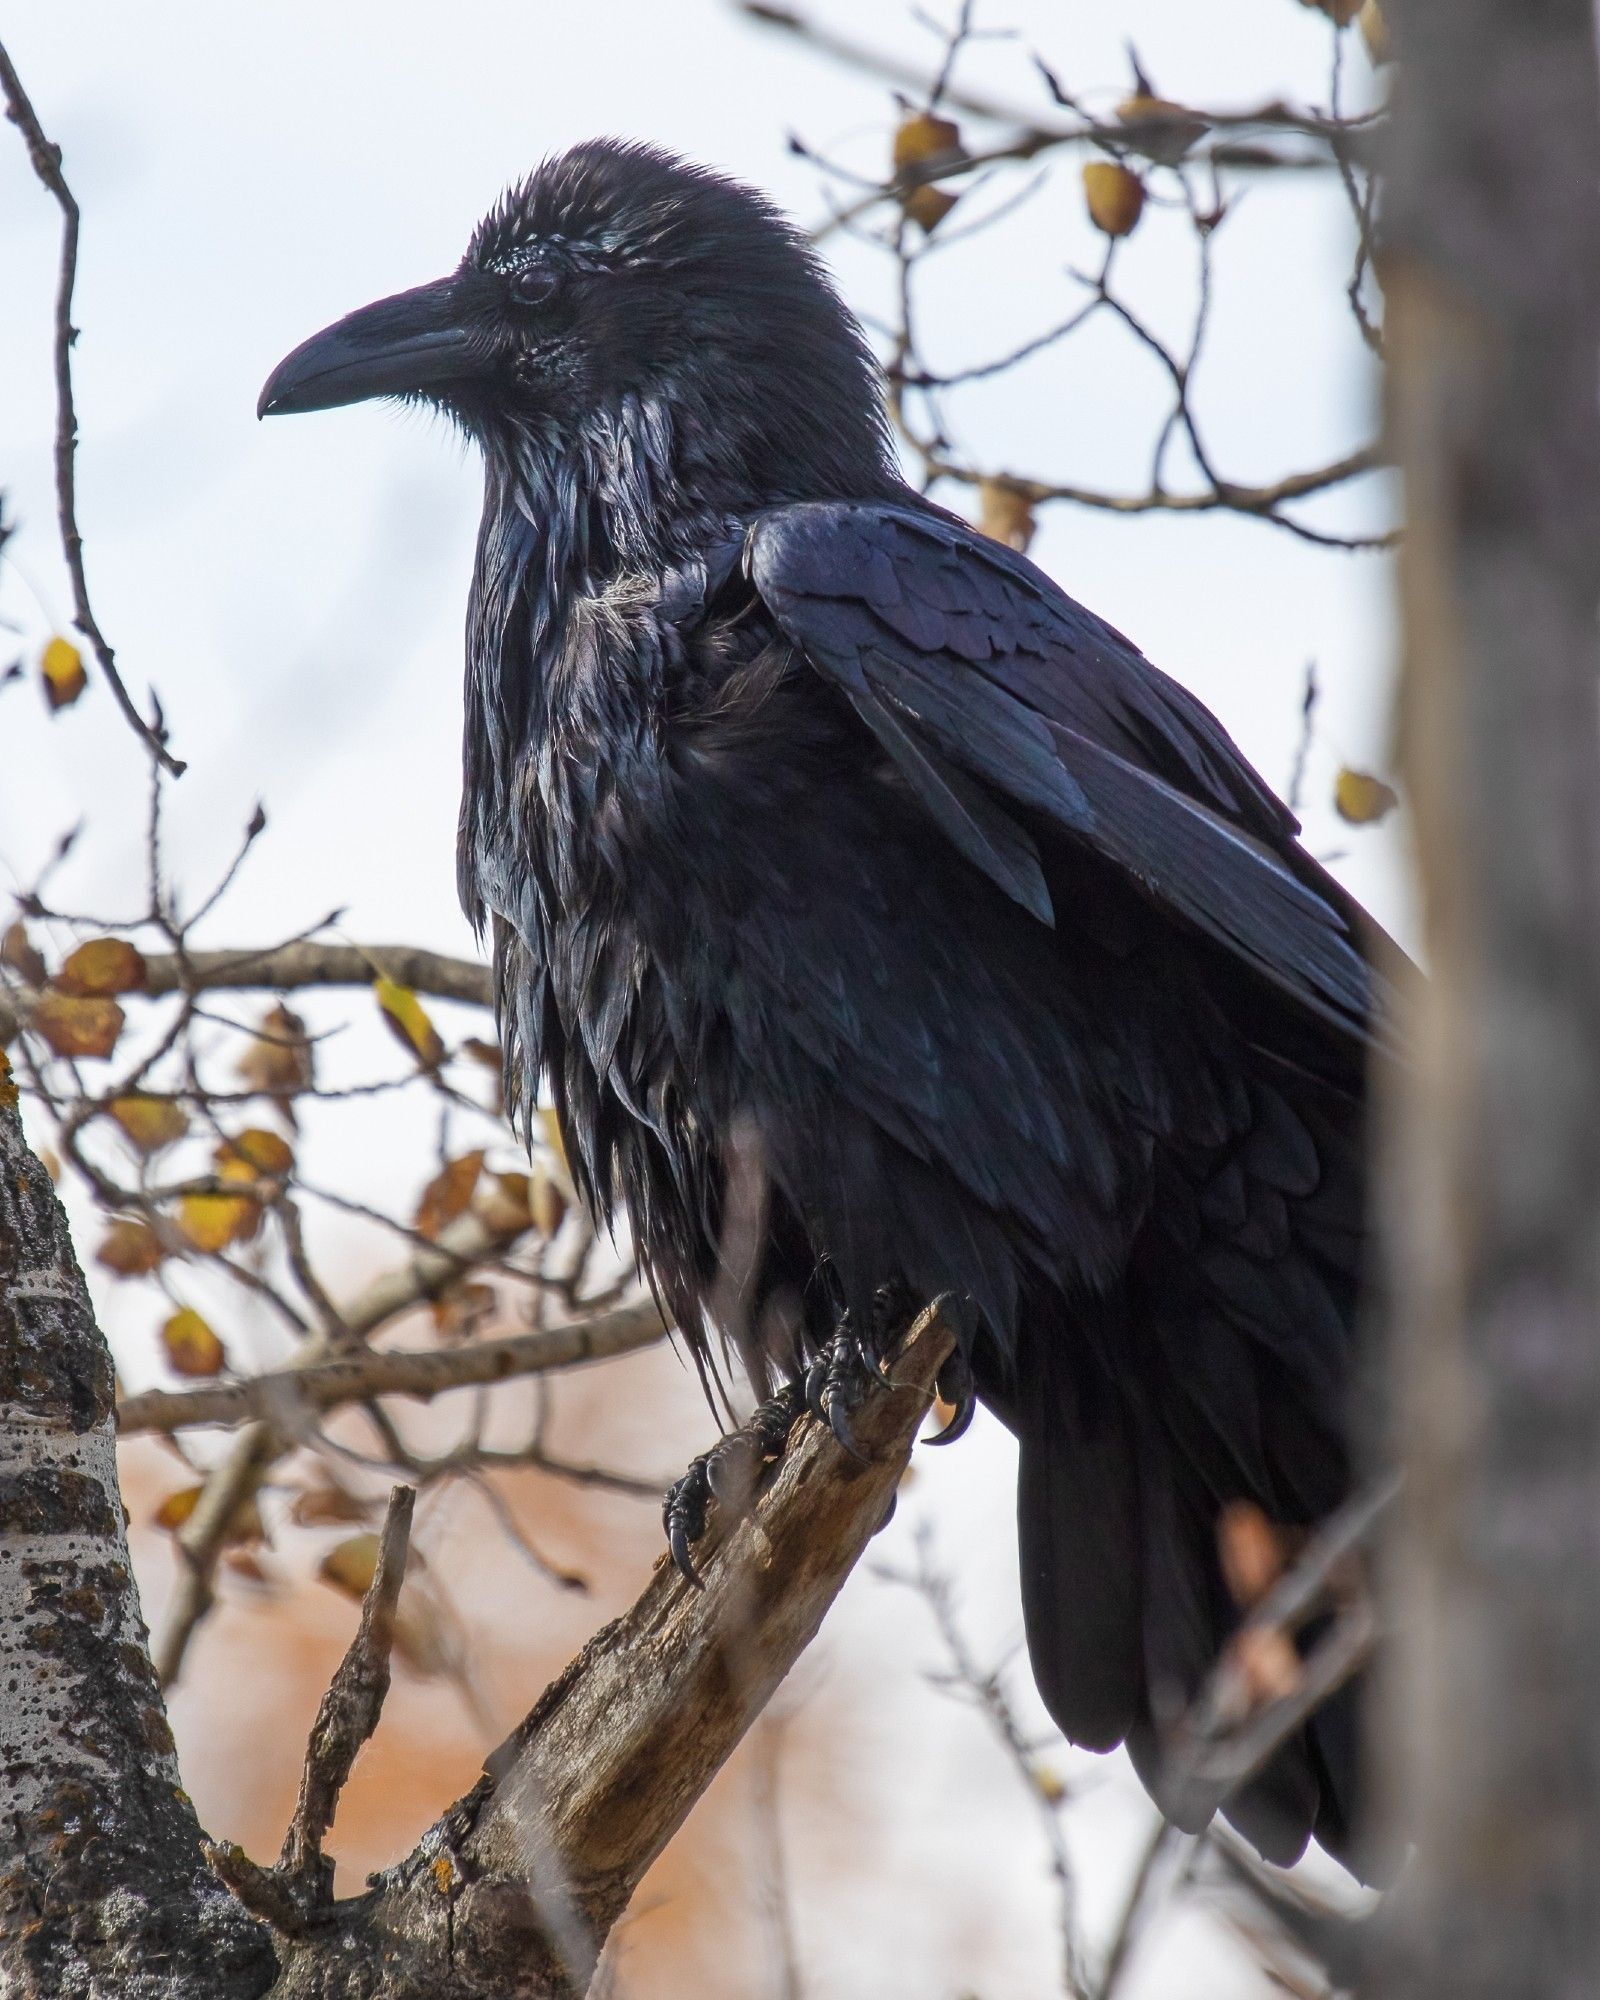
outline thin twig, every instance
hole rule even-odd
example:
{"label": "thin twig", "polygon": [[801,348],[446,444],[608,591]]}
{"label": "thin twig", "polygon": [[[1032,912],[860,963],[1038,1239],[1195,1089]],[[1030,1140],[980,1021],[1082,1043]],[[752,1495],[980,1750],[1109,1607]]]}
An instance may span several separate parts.
{"label": "thin twig", "polygon": [[62,214],[61,248],[54,316],[54,370],[56,393],[55,474],[59,533],[72,587],[75,623],[86,639],[123,715],[157,761],[175,777],[187,767],[168,750],[158,702],[154,727],[140,715],[121,678],[113,654],[91,607],[83,558],[83,539],[77,522],[75,480],[77,429],[70,351],[77,335],[71,317],[77,265],[80,212],[63,172],[60,147],[48,139],[6,49],[0,43],[0,80],[9,118],[23,136],[35,175],[55,200]]}

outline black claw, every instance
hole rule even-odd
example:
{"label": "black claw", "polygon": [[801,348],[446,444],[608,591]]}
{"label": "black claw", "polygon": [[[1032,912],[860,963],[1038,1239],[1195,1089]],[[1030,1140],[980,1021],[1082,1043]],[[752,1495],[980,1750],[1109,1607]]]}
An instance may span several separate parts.
{"label": "black claw", "polygon": [[699,1590],[705,1590],[705,1584],[692,1559],[689,1539],[681,1523],[675,1521],[668,1529],[668,1545],[675,1567],[690,1585]]}
{"label": "black claw", "polygon": [[937,1379],[937,1387],[941,1400],[954,1406],[954,1412],[948,1423],[936,1434],[924,1442],[933,1446],[953,1444],[966,1434],[975,1416],[977,1398],[970,1365],[962,1355],[956,1354],[951,1357]]}
{"label": "black claw", "polygon": [[849,1408],[845,1396],[836,1388],[831,1387],[825,1398],[825,1416],[829,1428],[838,1443],[851,1457],[864,1464],[871,1462],[869,1456],[859,1445],[851,1425]]}

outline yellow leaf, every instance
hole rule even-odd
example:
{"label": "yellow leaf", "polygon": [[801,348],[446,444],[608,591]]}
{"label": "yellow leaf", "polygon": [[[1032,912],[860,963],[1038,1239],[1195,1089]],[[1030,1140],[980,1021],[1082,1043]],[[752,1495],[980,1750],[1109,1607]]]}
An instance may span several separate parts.
{"label": "yellow leaf", "polygon": [[104,997],[144,990],[148,977],[146,962],[137,948],[125,940],[107,937],[90,940],[71,952],[50,983],[57,991],[79,997]]}
{"label": "yellow leaf", "polygon": [[1392,60],[1393,52],[1388,26],[1377,0],[1364,0],[1358,19],[1358,25],[1373,65],[1380,66]]}
{"label": "yellow leaf", "polygon": [[[248,1196],[235,1196],[218,1193],[196,1193],[184,1196],[179,1205],[176,1228],[190,1247],[202,1253],[215,1253],[236,1242],[248,1240],[259,1230],[262,1210],[258,1202]],[[231,1177],[224,1168],[224,1177]]]}
{"label": "yellow leaf", "polygon": [[[203,1485],[197,1484],[175,1490],[167,1495],[152,1518],[156,1527],[176,1532],[192,1515],[204,1489]],[[260,1542],[264,1537],[264,1527],[254,1495],[242,1499],[231,1517],[225,1540],[234,1544]]]}
{"label": "yellow leaf", "polygon": [[427,1013],[413,991],[384,976],[380,976],[374,983],[374,995],[392,1032],[416,1057],[424,1068],[435,1068],[445,1055],[444,1046]]}
{"label": "yellow leaf", "polygon": [[1060,1804],[1067,1794],[1067,1788],[1064,1780],[1054,1768],[1044,1763],[1040,1763],[1031,1767],[1029,1774],[1036,1791],[1050,1805]]}
{"label": "yellow leaf", "polygon": [[568,1203],[565,1193],[549,1175],[540,1173],[534,1181],[529,1205],[536,1230],[546,1240],[553,1238],[559,1229],[567,1211]]}
{"label": "yellow leaf", "polygon": [[345,1525],[370,1519],[372,1512],[372,1503],[342,1487],[329,1483],[308,1487],[297,1494],[289,1509],[290,1518],[296,1525],[307,1526]]}
{"label": "yellow leaf", "polygon": [[261,1018],[254,1038],[237,1064],[238,1075],[247,1086],[279,1100],[284,1105],[294,1096],[312,1087],[314,1080],[314,1051],[301,1019],[288,1008],[278,1003]]}
{"label": "yellow leaf", "polygon": [[59,636],[51,639],[43,649],[40,661],[41,682],[49,708],[54,712],[73,704],[83,692],[87,678],[80,651],[73,643]]}
{"label": "yellow leaf", "polygon": [[169,1099],[140,1095],[131,1095],[113,1100],[109,1107],[110,1115],[134,1146],[142,1153],[152,1154],[177,1141],[188,1130],[188,1120],[180,1105]]}
{"label": "yellow leaf", "polygon": [[1144,202],[1144,189],[1137,176],[1125,166],[1111,161],[1091,161],[1082,168],[1082,175],[1088,212],[1094,225],[1111,238],[1122,238],[1130,234],[1140,219]]}
{"label": "yellow leaf", "polygon": [[1164,98],[1145,88],[1138,88],[1115,108],[1118,119],[1128,129],[1129,143],[1146,157],[1161,165],[1176,166],[1208,129],[1208,123],[1189,107]]}
{"label": "yellow leaf", "polygon": [[482,1281],[474,1280],[455,1284],[431,1303],[431,1317],[441,1337],[454,1342],[464,1340],[476,1332],[494,1310],[496,1303],[494,1287]]}
{"label": "yellow leaf", "polygon": [[161,1327],[160,1336],[170,1366],[179,1374],[195,1377],[210,1377],[219,1374],[226,1363],[226,1354],[222,1343],[207,1321],[195,1310],[185,1307],[174,1312]]}
{"label": "yellow leaf", "polygon": [[1381,779],[1348,767],[1342,767],[1336,777],[1334,793],[1335,808],[1341,818],[1353,825],[1375,824],[1385,818],[1398,804],[1397,793]]}
{"label": "yellow leaf", "polygon": [[364,1597],[375,1576],[381,1538],[376,1532],[364,1531],[345,1538],[328,1551],[319,1567],[319,1576],[335,1588],[358,1601]]}
{"label": "yellow leaf", "polygon": [[464,1212],[470,1202],[483,1165],[484,1152],[480,1149],[446,1162],[442,1169],[423,1189],[414,1215],[414,1227],[422,1234],[431,1238],[437,1237],[445,1226]]}
{"label": "yellow leaf", "polygon": [[528,1228],[532,1219],[532,1181],[529,1175],[518,1172],[493,1174],[478,1204],[478,1213],[488,1227],[501,1234],[514,1234]]}
{"label": "yellow leaf", "polygon": [[908,171],[962,158],[964,151],[959,128],[954,122],[925,111],[912,114],[903,120],[895,132],[892,144],[892,167],[897,176]]}
{"label": "yellow leaf", "polygon": [[539,1113],[546,1144],[558,1163],[559,1168],[569,1187],[573,1184],[564,1138],[557,1115],[552,1107],[541,1107]]}
{"label": "yellow leaf", "polygon": [[123,1011],[116,1001],[108,998],[85,998],[48,991],[30,1016],[29,1025],[58,1056],[77,1058],[106,1058],[112,1053],[124,1023]]}
{"label": "yellow leaf", "polygon": [[123,1217],[111,1223],[95,1254],[96,1262],[119,1277],[139,1277],[154,1271],[163,1260],[166,1252],[154,1229],[143,1218]]}
{"label": "yellow leaf", "polygon": [[1036,529],[1032,503],[1013,486],[1001,480],[985,477],[979,483],[979,525],[983,533],[1018,552],[1026,552]]}
{"label": "yellow leaf", "polygon": [[291,1147],[280,1135],[266,1128],[247,1128],[220,1144],[215,1156],[219,1171],[231,1179],[260,1176],[279,1179],[286,1178],[294,1168],[294,1155]]}

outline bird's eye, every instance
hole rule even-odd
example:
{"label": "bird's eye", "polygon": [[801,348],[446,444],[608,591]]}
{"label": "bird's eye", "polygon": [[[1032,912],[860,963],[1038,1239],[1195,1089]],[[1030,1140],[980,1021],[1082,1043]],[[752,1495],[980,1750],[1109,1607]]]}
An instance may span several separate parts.
{"label": "bird's eye", "polygon": [[530,306],[540,304],[547,300],[556,289],[558,281],[556,273],[547,265],[535,263],[525,266],[510,278],[510,294],[517,303]]}

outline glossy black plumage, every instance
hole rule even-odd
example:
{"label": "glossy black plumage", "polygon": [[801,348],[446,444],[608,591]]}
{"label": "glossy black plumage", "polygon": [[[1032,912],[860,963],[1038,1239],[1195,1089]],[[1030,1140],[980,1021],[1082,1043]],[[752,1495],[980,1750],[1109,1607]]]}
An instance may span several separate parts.
{"label": "glossy black plumage", "polygon": [[[525,1117],[546,1083],[585,1199],[604,1220],[621,1215],[687,1340],[708,1353],[725,1169],[735,1135],[754,1133],[771,1191],[755,1318],[765,1367],[790,1374],[845,1315],[870,1344],[889,1298],[966,1297],[977,1389],[1021,1442],[1019,1518],[1028,1645],[1042,1694],[1069,1737],[1102,1749],[1124,1740],[1155,1783],[1160,1725],[1192,1695],[1234,1619],[1217,1562],[1218,1512],[1243,1499],[1290,1526],[1314,1522],[1346,1494],[1352,1333],[1363,1251],[1364,1079],[1385,994],[1352,904],[1295,843],[1295,824],[1207,711],[1035,568],[909,492],[895,474],[870,357],[807,248],[757,196],[659,154],[599,143],[547,165],[488,218],[454,277],[357,314],[291,355],[263,392],[263,409],[300,409],[405,387],[446,407],[484,447],[487,495],[469,616],[460,883],[465,908],[491,935],[510,1093]],[[1319,1718],[1228,1810],[1268,1855],[1291,1859],[1310,1833],[1347,1852],[1354,1795],[1353,1736],[1345,1713]]]}

